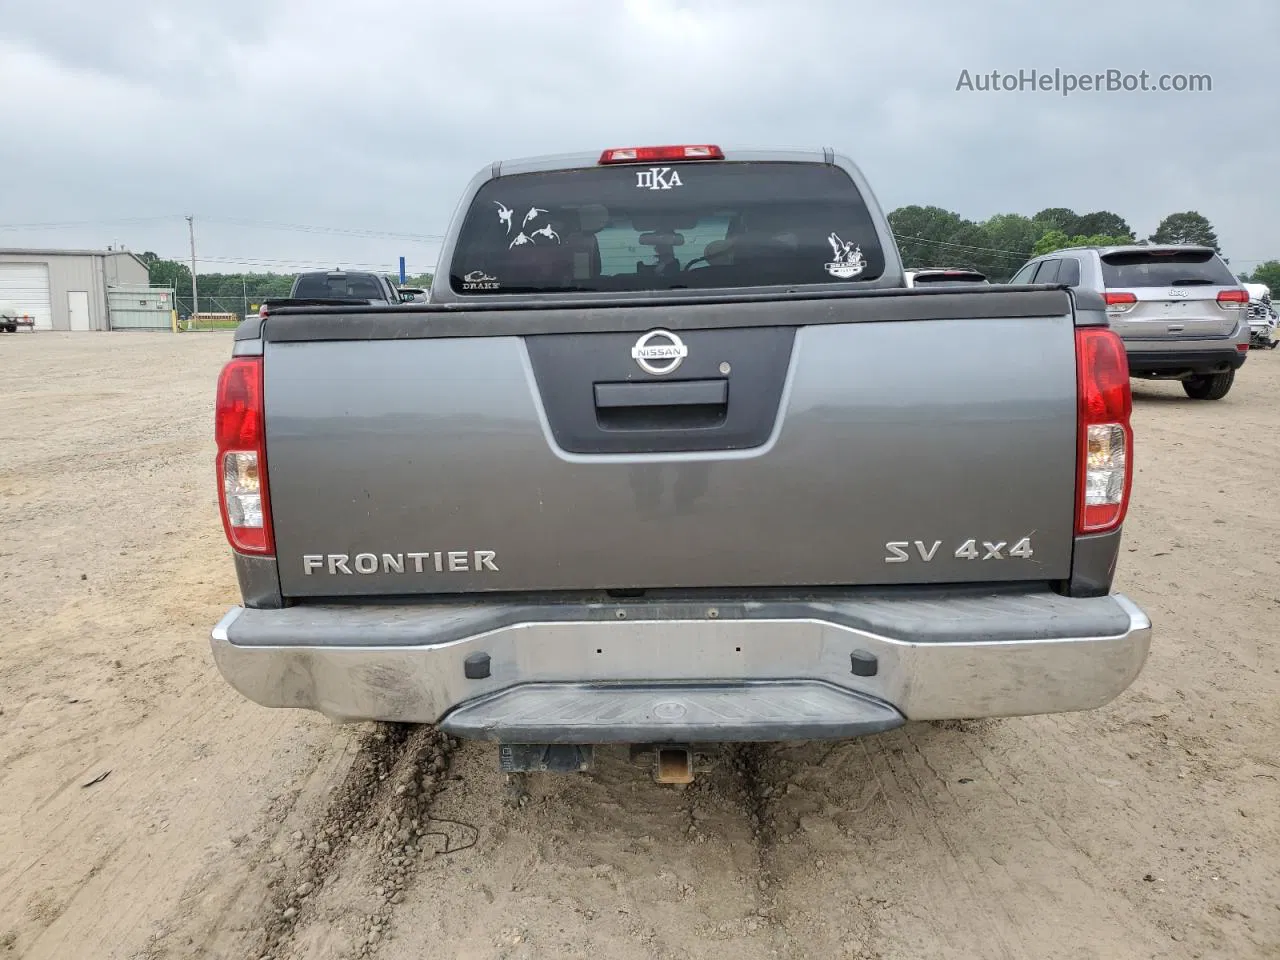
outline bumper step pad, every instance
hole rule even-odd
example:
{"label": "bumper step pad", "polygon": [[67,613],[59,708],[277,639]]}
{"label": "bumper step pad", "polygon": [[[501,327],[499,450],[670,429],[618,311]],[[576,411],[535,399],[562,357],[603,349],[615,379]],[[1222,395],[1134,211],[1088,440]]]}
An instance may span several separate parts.
{"label": "bumper step pad", "polygon": [[534,683],[522,685],[465,703],[442,718],[440,729],[461,738],[516,743],[568,743],[591,744],[650,742],[713,742],[851,738],[890,730],[902,725],[906,719],[893,707],[879,700],[817,681],[774,681],[716,685],[654,684],[650,685]]}

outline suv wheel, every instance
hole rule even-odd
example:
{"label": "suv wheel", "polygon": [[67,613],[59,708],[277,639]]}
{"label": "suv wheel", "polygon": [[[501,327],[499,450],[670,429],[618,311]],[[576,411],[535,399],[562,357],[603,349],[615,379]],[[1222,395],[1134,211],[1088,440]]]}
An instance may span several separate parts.
{"label": "suv wheel", "polygon": [[1190,398],[1198,400],[1216,400],[1221,399],[1227,395],[1233,383],[1235,371],[1228,371],[1224,373],[1192,376],[1182,381],[1185,392]]}

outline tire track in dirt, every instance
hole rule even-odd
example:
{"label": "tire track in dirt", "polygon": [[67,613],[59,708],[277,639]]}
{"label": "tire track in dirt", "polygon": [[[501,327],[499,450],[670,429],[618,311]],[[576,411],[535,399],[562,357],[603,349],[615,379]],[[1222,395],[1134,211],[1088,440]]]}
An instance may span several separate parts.
{"label": "tire track in dirt", "polygon": [[797,946],[788,933],[785,917],[779,916],[776,891],[779,884],[785,883],[785,877],[778,877],[780,864],[775,856],[776,824],[773,807],[774,799],[785,791],[785,783],[780,780],[780,769],[772,761],[771,746],[762,744],[744,744],[730,746],[723,754],[723,759],[736,782],[740,802],[754,841],[757,871],[757,914],[768,927],[777,948],[791,954]]}
{"label": "tire track in dirt", "polygon": [[[686,788],[653,783],[649,770],[630,761],[626,750],[598,749],[592,773],[572,775],[528,775],[528,800],[511,805],[493,744],[463,743],[454,757],[453,773],[431,806],[431,815],[474,825],[476,845],[451,857],[436,856],[424,863],[388,925],[386,957],[447,956],[465,958],[609,958],[613,960],[720,958],[727,955],[754,960],[778,955],[774,925],[761,912],[760,851],[744,805],[743,781],[723,758]],[[315,957],[337,957],[350,946],[332,931],[306,940]]]}
{"label": "tire track in dirt", "polygon": [[312,826],[292,833],[293,849],[285,858],[283,868],[266,882],[272,893],[263,919],[264,935],[248,956],[268,960],[314,956],[305,933],[323,907],[325,896],[356,861],[366,860],[358,874],[375,902],[365,908],[356,925],[344,924],[351,943],[344,945],[361,957],[369,955],[381,940],[392,914],[423,858],[456,849],[429,812],[456,744],[433,727],[379,723],[361,739],[349,770]]}

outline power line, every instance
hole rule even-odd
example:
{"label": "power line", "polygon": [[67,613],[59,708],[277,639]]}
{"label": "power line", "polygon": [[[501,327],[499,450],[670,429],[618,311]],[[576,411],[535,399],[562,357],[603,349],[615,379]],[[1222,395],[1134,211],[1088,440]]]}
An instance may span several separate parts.
{"label": "power line", "polygon": [[437,242],[444,239],[443,235],[435,234],[419,234],[302,224],[293,224],[237,218],[215,217],[201,217],[204,221],[243,226],[313,234],[332,234],[374,239],[395,239],[416,242]]}
{"label": "power line", "polygon": [[960,248],[986,252],[1004,253],[1014,256],[1029,256],[1027,252],[1007,250],[999,248],[937,240],[916,236],[906,236],[894,235],[896,240],[919,242],[936,245]]}
{"label": "power line", "polygon": [[148,223],[166,221],[174,221],[186,219],[183,215],[164,215],[151,217],[111,218],[93,220],[44,223],[10,224],[0,224],[0,230],[37,230],[116,225],[134,223]]}
{"label": "power line", "polygon": [[1024,260],[1031,258],[1031,252],[1024,252],[1005,250],[998,248],[956,243],[955,242],[934,240],[922,237],[903,237],[895,235],[895,240],[902,242],[916,242],[960,249],[968,251],[999,254],[1006,257],[1012,257]]}
{"label": "power line", "polygon": [[[389,239],[428,243],[441,241],[445,238],[439,234],[425,234],[307,224],[297,224],[239,218],[199,215],[201,221],[257,228],[312,234],[328,234],[371,239]],[[186,215],[171,214],[151,217],[134,217],[102,218],[90,220],[11,224],[0,224],[0,230],[45,230],[162,222],[184,220]]]}
{"label": "power line", "polygon": [[[363,263],[340,260],[336,263],[331,260],[322,262],[313,257],[293,258],[229,257],[202,255],[197,257],[197,264],[215,264],[239,266],[276,267],[306,270],[358,269],[380,272],[396,272],[385,263]],[[407,263],[406,268],[420,272],[429,272],[435,268],[435,264],[420,265]],[[183,257],[156,254],[161,260],[181,262]]]}

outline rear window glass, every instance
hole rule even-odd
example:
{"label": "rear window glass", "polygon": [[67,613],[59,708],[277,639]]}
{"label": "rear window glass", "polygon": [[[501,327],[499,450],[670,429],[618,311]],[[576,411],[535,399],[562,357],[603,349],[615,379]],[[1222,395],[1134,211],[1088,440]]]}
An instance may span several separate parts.
{"label": "rear window glass", "polygon": [[884,274],[884,259],[866,203],[847,174],[837,168],[820,164],[703,162],[664,166],[624,165],[503,177],[483,185],[464,220],[450,268],[452,290],[465,295],[516,293],[615,292],[843,283],[872,280]]}
{"label": "rear window glass", "polygon": [[935,286],[985,284],[990,283],[983,274],[975,273],[951,273],[947,274],[933,273],[922,273],[915,276],[913,282],[916,286],[926,285]]}
{"label": "rear window glass", "polygon": [[1034,284],[1047,284],[1057,282],[1061,261],[1057,259],[1053,259],[1042,262],[1035,275]]}
{"label": "rear window glass", "polygon": [[1107,254],[1102,259],[1103,282],[1107,288],[1159,287],[1186,284],[1236,286],[1236,280],[1222,260],[1214,252],[1180,251],[1163,253],[1143,251]]}
{"label": "rear window glass", "polygon": [[300,299],[325,298],[380,300],[385,297],[376,278],[371,276],[349,275],[334,276],[321,274],[299,276],[293,296]]}

